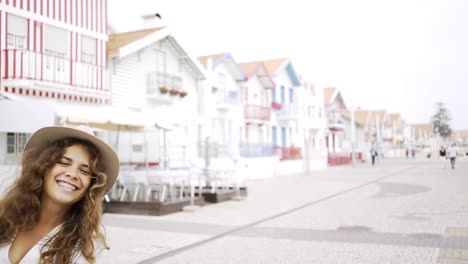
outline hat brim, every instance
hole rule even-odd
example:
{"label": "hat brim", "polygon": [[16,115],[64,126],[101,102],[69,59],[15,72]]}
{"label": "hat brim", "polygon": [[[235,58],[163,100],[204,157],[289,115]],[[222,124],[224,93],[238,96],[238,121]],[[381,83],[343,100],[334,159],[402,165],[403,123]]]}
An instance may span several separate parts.
{"label": "hat brim", "polygon": [[105,193],[109,192],[116,180],[119,172],[119,167],[120,163],[117,155],[113,149],[106,143],[97,137],[84,131],[70,127],[50,126],[52,127],[45,127],[38,130],[30,137],[25,146],[24,150],[26,151],[30,149],[41,148],[55,141],[66,138],[75,138],[90,142],[92,144],[98,149],[101,154],[102,161],[104,166],[104,172],[107,176],[107,180],[105,188]]}

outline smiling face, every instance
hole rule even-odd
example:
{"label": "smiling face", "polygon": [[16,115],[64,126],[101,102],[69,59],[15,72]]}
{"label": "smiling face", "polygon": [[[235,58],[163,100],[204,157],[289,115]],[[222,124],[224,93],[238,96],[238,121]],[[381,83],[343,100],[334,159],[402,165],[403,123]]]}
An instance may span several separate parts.
{"label": "smiling face", "polygon": [[91,157],[89,152],[81,145],[77,144],[65,148],[63,155],[47,172],[44,178],[44,191],[42,197],[42,203],[52,203],[63,206],[69,207],[83,198],[87,191],[92,181],[92,175],[90,167]]}

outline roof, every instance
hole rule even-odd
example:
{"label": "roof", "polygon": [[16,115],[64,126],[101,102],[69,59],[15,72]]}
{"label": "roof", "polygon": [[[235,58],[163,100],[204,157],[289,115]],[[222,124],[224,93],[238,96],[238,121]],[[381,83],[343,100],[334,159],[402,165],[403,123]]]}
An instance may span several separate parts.
{"label": "roof", "polygon": [[205,66],[205,68],[207,67],[207,63],[209,58],[211,58],[214,65],[214,63],[215,63],[222,58],[227,54],[229,53],[218,53],[220,54],[216,54],[203,56],[198,57],[199,62]]}
{"label": "roof", "polygon": [[283,64],[283,63],[287,62],[287,59],[283,58],[279,58],[281,59],[277,59],[267,60],[263,61],[268,72],[272,77],[280,68]]}
{"label": "roof", "polygon": [[325,104],[330,104],[332,100],[332,98],[334,95],[336,91],[336,88],[334,87],[327,87],[329,88],[324,88],[324,96]]}
{"label": "roof", "polygon": [[180,44],[175,38],[167,27],[157,27],[153,28],[109,35],[108,48],[108,57],[117,57],[120,59],[136,52],[163,39],[167,40],[168,42],[178,55],[180,59],[182,57],[197,78],[205,79],[206,75],[205,71],[198,61],[187,54]]}
{"label": "roof", "polygon": [[455,138],[468,138],[468,130],[456,130],[452,131],[452,132],[451,136]]}
{"label": "roof", "polygon": [[207,69],[208,65],[208,60],[211,59],[212,63],[212,69],[214,69],[218,66],[222,64],[226,64],[226,67],[228,67],[236,80],[237,81],[241,81],[245,80],[245,76],[244,73],[237,62],[234,60],[233,56],[229,53],[220,53],[218,54],[202,56],[198,57],[198,59],[202,65],[204,65],[205,69]]}
{"label": "roof", "polygon": [[377,125],[377,119],[379,122],[379,127],[382,127],[384,123],[385,120],[383,119],[386,117],[387,111],[385,110],[372,110],[371,113],[371,124],[373,125]]}
{"label": "roof", "polygon": [[[366,122],[362,122],[362,120],[356,118],[356,112],[354,112],[354,122],[359,126],[364,127],[366,124]],[[350,120],[351,120],[351,111],[345,110],[343,112],[342,110],[342,115]]]}
{"label": "roof", "polygon": [[299,75],[298,75],[293,66],[290,59],[284,58],[280,58],[278,59],[264,60],[263,62],[270,76],[273,78],[282,71],[285,70],[290,78],[292,82],[295,86],[300,86],[301,84]]}
{"label": "roof", "polygon": [[245,80],[251,79],[253,76],[257,76],[260,80],[266,89],[267,88],[274,88],[275,86],[274,82],[273,81],[267,71],[265,67],[263,62],[247,62],[245,63],[240,63],[239,65],[243,72],[246,78]]}
{"label": "roof", "polygon": [[366,125],[368,121],[369,117],[370,114],[368,110],[355,110],[354,113],[354,117],[356,121],[363,124],[364,125]]}
{"label": "roof", "polygon": [[403,124],[403,120],[400,114],[398,113],[393,113],[389,114],[388,124],[389,126],[393,126],[393,123],[395,123],[395,126],[398,127],[402,126]]}
{"label": "roof", "polygon": [[114,55],[118,53],[118,49],[127,45],[133,42],[143,38],[149,35],[154,32],[158,31],[163,28],[150,28],[152,29],[147,29],[135,31],[121,33],[115,34],[111,34],[109,35],[108,46],[108,54],[110,55]]}
{"label": "roof", "polygon": [[346,109],[347,108],[343,98],[340,91],[337,88],[333,87],[327,87],[329,88],[324,88],[324,97],[325,105],[327,105],[332,104],[335,100],[339,100],[342,106],[342,109]]}
{"label": "roof", "polygon": [[430,124],[412,124],[411,127],[415,136],[417,137],[421,137],[425,135],[423,134],[432,135],[433,131],[433,125],[429,123]]}

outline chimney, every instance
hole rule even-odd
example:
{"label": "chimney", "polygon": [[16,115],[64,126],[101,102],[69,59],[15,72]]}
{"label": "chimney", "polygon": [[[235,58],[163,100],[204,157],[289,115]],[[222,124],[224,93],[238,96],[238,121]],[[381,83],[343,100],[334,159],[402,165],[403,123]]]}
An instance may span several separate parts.
{"label": "chimney", "polygon": [[153,14],[149,14],[141,16],[141,17],[143,20],[144,24],[144,28],[146,29],[158,27],[164,27],[168,26],[166,24],[159,13],[151,13]]}

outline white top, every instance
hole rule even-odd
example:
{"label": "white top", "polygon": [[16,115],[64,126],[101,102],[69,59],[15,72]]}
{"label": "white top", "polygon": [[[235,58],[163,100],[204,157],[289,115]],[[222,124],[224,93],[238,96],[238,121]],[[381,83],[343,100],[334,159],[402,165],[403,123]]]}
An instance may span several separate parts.
{"label": "white top", "polygon": [[[41,252],[40,251],[41,247],[52,237],[59,231],[62,226],[63,225],[59,225],[56,227],[45,236],[35,245],[29,250],[20,262],[22,264],[39,264],[40,256]],[[9,244],[0,248],[0,264],[7,264],[11,263],[9,260],[9,251],[11,244]],[[80,254],[74,257],[72,264],[86,264],[88,263],[82,255]],[[104,250],[96,258],[96,263],[99,263],[99,259],[103,260],[103,256]]]}
{"label": "white top", "polygon": [[455,158],[457,155],[457,151],[456,147],[450,146],[448,149],[448,153],[450,158]]}

